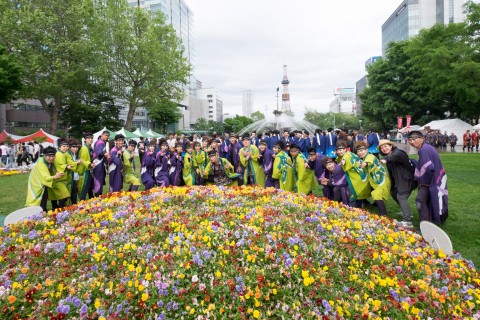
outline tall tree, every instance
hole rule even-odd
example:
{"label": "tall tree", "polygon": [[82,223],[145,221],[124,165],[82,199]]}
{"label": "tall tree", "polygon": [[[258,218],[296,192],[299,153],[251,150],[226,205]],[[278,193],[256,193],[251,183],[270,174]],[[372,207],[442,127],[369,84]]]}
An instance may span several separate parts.
{"label": "tall tree", "polygon": [[9,101],[14,98],[15,94],[20,90],[22,85],[21,80],[21,71],[20,67],[14,60],[11,54],[7,54],[5,47],[0,46],[0,103]]}
{"label": "tall tree", "polygon": [[[126,101],[129,107],[125,128],[130,129],[135,111],[139,106],[144,106],[148,109],[157,107],[160,102],[164,106],[165,101],[177,102],[183,98],[185,94],[183,87],[187,84],[191,69],[189,64],[183,56],[183,47],[172,26],[166,24],[163,14],[130,7],[126,0],[107,0],[101,2],[96,9],[95,22],[91,35],[97,45],[98,59],[104,60],[102,73],[115,84],[115,95],[118,99]],[[154,103],[149,106],[149,101]]]}
{"label": "tall tree", "polygon": [[149,117],[153,119],[159,123],[162,127],[163,133],[166,133],[168,125],[174,123],[178,122],[178,120],[182,117],[182,113],[180,112],[178,107],[176,103],[166,100],[168,101],[153,103],[148,100],[149,108]]}
{"label": "tall tree", "polygon": [[237,115],[233,118],[229,118],[224,120],[224,130],[227,132],[237,132],[241,130],[254,122],[252,119],[244,116],[241,116]]}
{"label": "tall tree", "polygon": [[93,2],[89,0],[30,0],[26,1],[10,0],[2,0],[0,15],[0,40],[15,57],[23,70],[23,88],[19,93],[19,97],[26,98],[38,99],[43,107],[51,115],[50,132],[55,133],[57,128],[59,112],[62,107],[66,97],[73,91],[82,91],[79,87],[80,80],[88,81],[92,76],[90,71],[95,69],[92,65],[96,60],[91,49],[89,38],[86,33],[93,16]]}
{"label": "tall tree", "polygon": [[250,116],[250,117],[254,122],[265,119],[265,115],[261,112],[259,111],[255,111],[257,112],[253,112]]}

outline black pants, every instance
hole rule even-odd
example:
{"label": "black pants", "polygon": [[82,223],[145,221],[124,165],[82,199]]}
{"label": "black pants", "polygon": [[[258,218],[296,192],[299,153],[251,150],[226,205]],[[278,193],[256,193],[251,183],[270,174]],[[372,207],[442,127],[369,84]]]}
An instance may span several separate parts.
{"label": "black pants", "polygon": [[92,199],[94,197],[93,188],[93,177],[90,171],[87,176],[85,186],[80,195],[80,200],[86,200],[87,195],[88,193],[89,199]]}
{"label": "black pants", "polygon": [[75,204],[77,203],[78,189],[78,185],[76,181],[73,181],[72,184],[71,194],[70,198],[71,204]]}

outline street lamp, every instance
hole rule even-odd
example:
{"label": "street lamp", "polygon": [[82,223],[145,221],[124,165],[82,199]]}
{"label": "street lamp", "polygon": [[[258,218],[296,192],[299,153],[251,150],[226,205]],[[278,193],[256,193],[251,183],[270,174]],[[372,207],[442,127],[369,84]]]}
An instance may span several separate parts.
{"label": "street lamp", "polygon": [[361,133],[362,129],[362,121],[364,120],[359,119],[360,131]]}
{"label": "street lamp", "polygon": [[342,130],[345,131],[345,123],[342,123]]}

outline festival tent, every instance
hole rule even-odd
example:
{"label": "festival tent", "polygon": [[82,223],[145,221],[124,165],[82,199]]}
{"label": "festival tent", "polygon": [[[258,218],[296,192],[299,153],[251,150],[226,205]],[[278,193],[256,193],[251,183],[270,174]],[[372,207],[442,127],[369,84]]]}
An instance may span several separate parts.
{"label": "festival tent", "polygon": [[139,138],[140,136],[133,132],[127,131],[124,127],[122,128],[115,133],[118,134],[122,134],[127,140],[132,139]]}
{"label": "festival tent", "polygon": [[410,125],[412,126],[407,126],[401,129],[400,128],[400,132],[404,134],[409,132],[412,131],[416,130],[420,130],[421,126],[417,125]]}
{"label": "festival tent", "polygon": [[150,134],[145,131],[138,129],[132,133],[139,135],[137,136],[147,138],[152,138],[154,137],[150,135]]}
{"label": "festival tent", "polygon": [[45,142],[50,143],[54,145],[56,145],[59,138],[59,137],[53,135],[45,132],[42,128],[40,130],[34,133],[15,140],[16,143],[31,142],[38,139],[45,139],[44,143]]}
{"label": "festival tent", "polygon": [[473,125],[473,129],[480,129],[480,123],[474,126]]}
{"label": "festival tent", "polygon": [[13,138],[11,134],[7,133],[5,130],[1,133],[0,134],[0,142],[9,142],[16,143],[16,139]]}
{"label": "festival tent", "polygon": [[463,140],[462,138],[464,133],[468,130],[473,130],[473,126],[457,118],[456,119],[452,119],[438,120],[430,122],[426,124],[421,128],[422,130],[428,127],[432,130],[440,130],[441,133],[447,132],[448,136],[453,132],[458,138],[457,145],[463,145]]}
{"label": "festival tent", "polygon": [[151,130],[153,129],[149,129],[147,132],[147,134],[148,134],[155,138],[160,138],[164,137],[164,136],[153,131]]}

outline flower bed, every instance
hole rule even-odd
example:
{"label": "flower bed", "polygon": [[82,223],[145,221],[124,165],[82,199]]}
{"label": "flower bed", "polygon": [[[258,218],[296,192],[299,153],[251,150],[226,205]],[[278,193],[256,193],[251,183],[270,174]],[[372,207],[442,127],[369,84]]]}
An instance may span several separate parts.
{"label": "flower bed", "polygon": [[155,319],[174,318],[283,318],[287,319],[320,317],[339,318],[389,317],[393,319],[414,318],[463,318],[480,316],[480,278],[473,266],[456,254],[450,257],[434,251],[418,234],[396,229],[390,220],[336,203],[271,189],[179,187],[153,190],[141,193],[117,193],[31,219],[0,230],[0,311],[3,318],[110,318],[114,319],[149,318]]}
{"label": "flower bed", "polygon": [[29,172],[28,170],[10,169],[2,169],[4,168],[0,169],[0,177],[3,176],[10,176],[14,175],[23,174]]}

